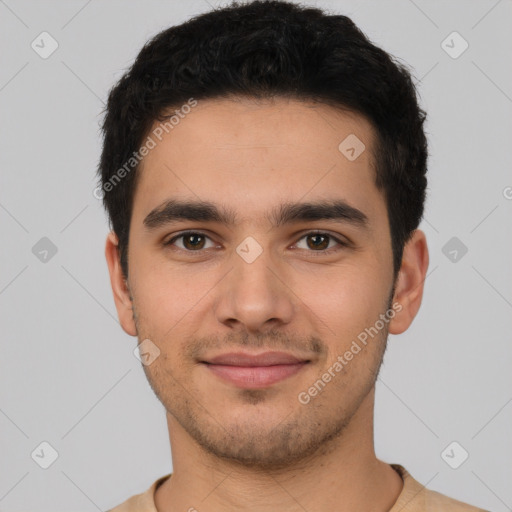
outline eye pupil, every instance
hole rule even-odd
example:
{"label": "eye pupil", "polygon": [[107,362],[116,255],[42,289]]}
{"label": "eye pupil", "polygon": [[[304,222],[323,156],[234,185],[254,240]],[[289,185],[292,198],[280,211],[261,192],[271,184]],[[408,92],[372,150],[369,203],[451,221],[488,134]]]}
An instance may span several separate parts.
{"label": "eye pupil", "polygon": [[184,242],[184,246],[188,248],[189,249],[196,249],[201,248],[204,244],[204,238],[202,235],[198,234],[190,234],[183,237]]}
{"label": "eye pupil", "polygon": [[[323,235],[316,234],[314,235],[310,235],[307,237],[308,241],[308,246],[313,249],[325,249],[329,245],[328,241],[328,237]],[[312,240],[314,239],[313,243],[311,245],[310,241]]]}

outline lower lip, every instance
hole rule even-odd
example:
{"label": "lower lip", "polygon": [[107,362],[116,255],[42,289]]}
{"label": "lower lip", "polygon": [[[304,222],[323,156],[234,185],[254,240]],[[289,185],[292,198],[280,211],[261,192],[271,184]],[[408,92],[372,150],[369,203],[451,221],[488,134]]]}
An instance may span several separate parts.
{"label": "lower lip", "polygon": [[224,380],[229,382],[239,387],[255,389],[264,388],[290,377],[300,371],[307,362],[302,362],[295,364],[286,364],[269,366],[255,367],[246,367],[210,364],[204,365],[212,372]]}

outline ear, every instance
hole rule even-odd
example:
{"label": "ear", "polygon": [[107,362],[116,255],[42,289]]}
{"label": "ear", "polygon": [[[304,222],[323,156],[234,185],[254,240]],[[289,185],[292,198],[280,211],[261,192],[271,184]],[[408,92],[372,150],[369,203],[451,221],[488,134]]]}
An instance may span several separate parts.
{"label": "ear", "polygon": [[426,237],[423,231],[419,230],[415,230],[411,238],[405,245],[401,265],[397,279],[396,287],[393,299],[393,303],[398,303],[402,308],[396,308],[396,314],[389,324],[389,334],[400,334],[408,329],[416,315],[420,307],[423,295],[424,282],[429,264],[429,257]]}
{"label": "ear", "polygon": [[137,332],[134,319],[132,302],[130,298],[130,293],[127,282],[124,276],[121,267],[117,235],[112,231],[107,237],[105,251],[105,255],[109,271],[112,290],[117,311],[121,326],[126,333],[132,336],[136,336]]}

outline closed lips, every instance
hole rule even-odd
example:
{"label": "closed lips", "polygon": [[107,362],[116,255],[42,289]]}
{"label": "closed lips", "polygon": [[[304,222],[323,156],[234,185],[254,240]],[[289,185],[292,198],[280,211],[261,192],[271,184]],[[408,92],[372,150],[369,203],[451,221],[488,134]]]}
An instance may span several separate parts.
{"label": "closed lips", "polygon": [[282,352],[265,352],[265,353],[254,355],[246,353],[227,353],[210,358],[202,362],[207,364],[231,366],[246,367],[258,367],[280,365],[292,365],[309,362],[309,360],[295,356],[291,354]]}

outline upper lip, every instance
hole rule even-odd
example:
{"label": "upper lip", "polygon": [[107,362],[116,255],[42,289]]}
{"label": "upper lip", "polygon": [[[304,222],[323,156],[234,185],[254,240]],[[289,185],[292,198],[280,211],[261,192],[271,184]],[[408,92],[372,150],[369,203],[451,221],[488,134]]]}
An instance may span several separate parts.
{"label": "upper lip", "polygon": [[267,366],[289,364],[295,364],[308,362],[306,358],[301,358],[285,352],[269,351],[257,355],[240,352],[234,352],[222,354],[203,361],[201,361],[210,364],[224,365],[233,366],[250,367]]}

